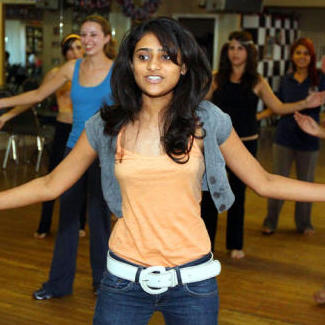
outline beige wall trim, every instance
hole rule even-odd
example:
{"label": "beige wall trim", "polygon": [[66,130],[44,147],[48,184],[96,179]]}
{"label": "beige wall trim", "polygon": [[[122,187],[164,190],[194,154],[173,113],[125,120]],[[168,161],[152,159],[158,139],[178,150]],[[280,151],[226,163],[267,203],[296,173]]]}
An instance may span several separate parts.
{"label": "beige wall trim", "polygon": [[285,7],[296,7],[296,8],[300,7],[309,8],[316,7],[321,8],[321,7],[325,8],[325,1],[323,0],[307,0],[309,1],[303,0],[264,0],[263,3],[264,7],[268,6]]}
{"label": "beige wall trim", "polygon": [[35,4],[36,2],[36,0],[0,0],[0,3],[9,4]]}

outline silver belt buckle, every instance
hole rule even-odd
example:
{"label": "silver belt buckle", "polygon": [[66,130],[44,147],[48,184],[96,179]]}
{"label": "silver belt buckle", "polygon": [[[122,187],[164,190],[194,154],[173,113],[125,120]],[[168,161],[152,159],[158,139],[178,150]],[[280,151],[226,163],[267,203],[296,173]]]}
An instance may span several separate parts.
{"label": "silver belt buckle", "polygon": [[152,288],[148,286],[148,276],[154,273],[155,272],[159,274],[167,273],[165,267],[161,266],[151,266],[141,271],[139,278],[139,282],[141,286],[144,291],[150,294],[160,294],[166,292],[168,289],[168,287],[156,288]]}

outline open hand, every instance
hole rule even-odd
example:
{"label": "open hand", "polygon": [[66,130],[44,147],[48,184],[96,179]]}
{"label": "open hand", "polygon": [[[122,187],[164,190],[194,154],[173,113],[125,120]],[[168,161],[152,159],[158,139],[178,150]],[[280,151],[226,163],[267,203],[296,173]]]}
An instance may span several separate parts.
{"label": "open hand", "polygon": [[314,108],[323,105],[325,102],[325,91],[320,91],[322,92],[314,92],[309,95],[305,100],[306,100],[306,108]]}
{"label": "open hand", "polygon": [[302,130],[310,135],[320,137],[322,132],[322,128],[320,126],[314,119],[307,115],[302,114],[298,112],[294,112],[294,117],[297,123]]}

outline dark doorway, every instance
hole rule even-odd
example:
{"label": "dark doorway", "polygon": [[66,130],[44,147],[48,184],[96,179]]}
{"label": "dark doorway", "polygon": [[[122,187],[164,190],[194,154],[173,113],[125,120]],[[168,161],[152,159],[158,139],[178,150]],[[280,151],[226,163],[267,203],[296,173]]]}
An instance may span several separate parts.
{"label": "dark doorway", "polygon": [[178,19],[180,23],[192,32],[198,43],[206,54],[208,58],[212,67],[214,52],[213,54],[214,43],[213,45],[214,40],[215,20],[214,18],[193,18],[179,17]]}

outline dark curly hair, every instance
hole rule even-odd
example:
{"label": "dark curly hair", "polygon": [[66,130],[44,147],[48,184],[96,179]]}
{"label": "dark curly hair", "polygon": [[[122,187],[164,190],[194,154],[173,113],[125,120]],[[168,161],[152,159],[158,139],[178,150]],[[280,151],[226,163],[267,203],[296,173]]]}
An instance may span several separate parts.
{"label": "dark curly hair", "polygon": [[[183,27],[175,20],[165,17],[161,17],[144,22],[132,29],[124,38],[120,46],[119,52],[112,69],[111,84],[112,92],[115,105],[111,106],[106,106],[101,109],[101,115],[105,123],[105,134],[116,136],[121,128],[137,118],[142,106],[142,92],[135,81],[131,67],[134,51],[137,43],[145,34],[153,33],[176,65],[184,64],[187,70],[185,75],[181,75],[177,85],[173,91],[173,97],[164,115],[161,142],[164,149],[168,156],[176,162],[181,163],[187,162],[194,138],[198,138],[195,131],[202,126],[195,113],[199,104],[204,98],[211,84],[211,70],[208,60],[190,32]],[[177,59],[179,53],[181,64]]]}
{"label": "dark curly hair", "polygon": [[[252,36],[249,32],[245,31],[234,31],[228,36],[228,41],[235,40],[239,42],[247,51],[247,57],[244,74],[241,79],[241,82],[246,89],[250,90],[254,88],[258,82],[259,78],[259,75],[257,71],[257,51],[255,46],[253,42]],[[222,88],[230,79],[232,71],[232,65],[229,59],[228,55],[229,41],[223,45],[221,51],[218,72],[216,75],[216,80],[218,88]]]}

